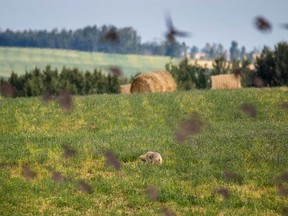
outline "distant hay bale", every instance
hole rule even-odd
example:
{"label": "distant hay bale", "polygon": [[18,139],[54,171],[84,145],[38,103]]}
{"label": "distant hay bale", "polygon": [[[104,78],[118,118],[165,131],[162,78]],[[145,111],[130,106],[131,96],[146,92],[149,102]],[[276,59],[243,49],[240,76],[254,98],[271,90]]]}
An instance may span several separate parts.
{"label": "distant hay bale", "polygon": [[172,92],[176,91],[176,84],[175,80],[169,72],[165,71],[154,71],[154,72],[140,74],[140,75],[136,76],[132,82],[131,87],[131,93],[141,93],[166,92]]}
{"label": "distant hay bale", "polygon": [[127,84],[125,85],[120,85],[120,93],[123,94],[130,94],[131,92],[130,93],[131,85],[132,84]]}
{"label": "distant hay bale", "polygon": [[240,75],[230,74],[223,74],[219,75],[211,76],[212,88],[213,89],[234,89],[241,88],[241,77]]}

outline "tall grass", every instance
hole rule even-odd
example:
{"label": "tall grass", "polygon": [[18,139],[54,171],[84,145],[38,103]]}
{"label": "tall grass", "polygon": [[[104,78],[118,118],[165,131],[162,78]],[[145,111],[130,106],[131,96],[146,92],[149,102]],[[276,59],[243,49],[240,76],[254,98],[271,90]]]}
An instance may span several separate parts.
{"label": "tall grass", "polygon": [[[199,91],[153,94],[119,95],[100,95],[80,97],[74,97],[72,112],[63,112],[57,103],[43,104],[39,98],[0,99],[0,183],[0,215],[42,214],[47,215],[55,214],[88,215],[143,215],[173,212],[178,215],[273,215],[284,214],[287,209],[288,203],[286,191],[288,187],[287,173],[288,161],[288,110],[283,104],[288,103],[288,88],[277,88],[273,89],[243,89],[227,91]],[[199,133],[189,135],[185,141],[179,142],[175,137],[181,123],[191,118],[192,113],[197,113],[202,123]],[[137,157],[150,150],[161,152],[165,164],[161,166],[144,165]],[[107,159],[103,153],[108,150],[114,153],[112,160],[118,161],[121,165],[119,170],[107,165]],[[256,110],[256,117],[251,117],[240,108],[244,104],[251,104]],[[156,190],[156,198],[149,194],[150,189]],[[73,150],[67,153],[63,146],[67,146]],[[25,163],[29,168],[24,168]]]}

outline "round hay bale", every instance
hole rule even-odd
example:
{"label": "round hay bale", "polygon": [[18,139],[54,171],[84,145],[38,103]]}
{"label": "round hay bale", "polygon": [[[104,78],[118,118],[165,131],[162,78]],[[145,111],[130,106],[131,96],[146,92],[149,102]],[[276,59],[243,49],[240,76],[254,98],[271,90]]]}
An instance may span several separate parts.
{"label": "round hay bale", "polygon": [[123,94],[130,94],[131,92],[130,93],[131,84],[128,84],[124,85],[120,85],[120,93]]}
{"label": "round hay bale", "polygon": [[149,93],[158,92],[172,92],[176,91],[176,84],[175,80],[169,72],[165,71],[154,71],[156,72],[144,73],[139,75],[135,77],[131,84],[131,90],[130,88],[131,93],[146,93],[151,92]]}

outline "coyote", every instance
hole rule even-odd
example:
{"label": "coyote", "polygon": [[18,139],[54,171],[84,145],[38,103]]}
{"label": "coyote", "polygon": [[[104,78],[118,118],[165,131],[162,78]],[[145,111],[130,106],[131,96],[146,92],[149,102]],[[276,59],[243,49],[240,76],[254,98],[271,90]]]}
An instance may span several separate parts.
{"label": "coyote", "polygon": [[140,156],[139,158],[143,161],[145,162],[143,163],[158,164],[162,164],[163,162],[163,160],[160,154],[157,152],[148,151],[146,154]]}

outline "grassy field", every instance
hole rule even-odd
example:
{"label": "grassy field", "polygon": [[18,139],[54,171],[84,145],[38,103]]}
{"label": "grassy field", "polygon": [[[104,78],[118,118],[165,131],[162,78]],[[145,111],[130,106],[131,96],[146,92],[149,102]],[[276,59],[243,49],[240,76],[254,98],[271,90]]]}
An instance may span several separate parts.
{"label": "grassy field", "polygon": [[95,68],[100,69],[107,70],[107,67],[112,66],[117,66],[121,68],[125,76],[130,77],[140,72],[146,72],[154,70],[164,70],[166,64],[170,61],[170,57],[158,56],[128,55],[110,54],[92,52],[84,52],[68,50],[49,49],[29,48],[22,48],[0,47],[0,77],[9,77],[12,71],[18,74],[22,74],[33,69],[37,66],[43,69],[49,64],[53,68],[62,69],[63,66],[70,68],[76,67],[82,70],[88,70],[92,72]]}
{"label": "grassy field", "polygon": [[[217,90],[151,94],[121,95],[97,95],[73,98],[73,110],[67,113],[62,110],[56,102],[45,104],[38,98],[0,99],[0,215],[149,215],[242,215],[286,215],[288,210],[288,88]],[[150,150],[161,152],[165,164],[157,166],[143,164],[137,157]],[[190,120],[201,132],[188,135],[184,142],[177,141],[175,135],[180,131],[182,123]],[[197,124],[192,122],[198,113]]]}

